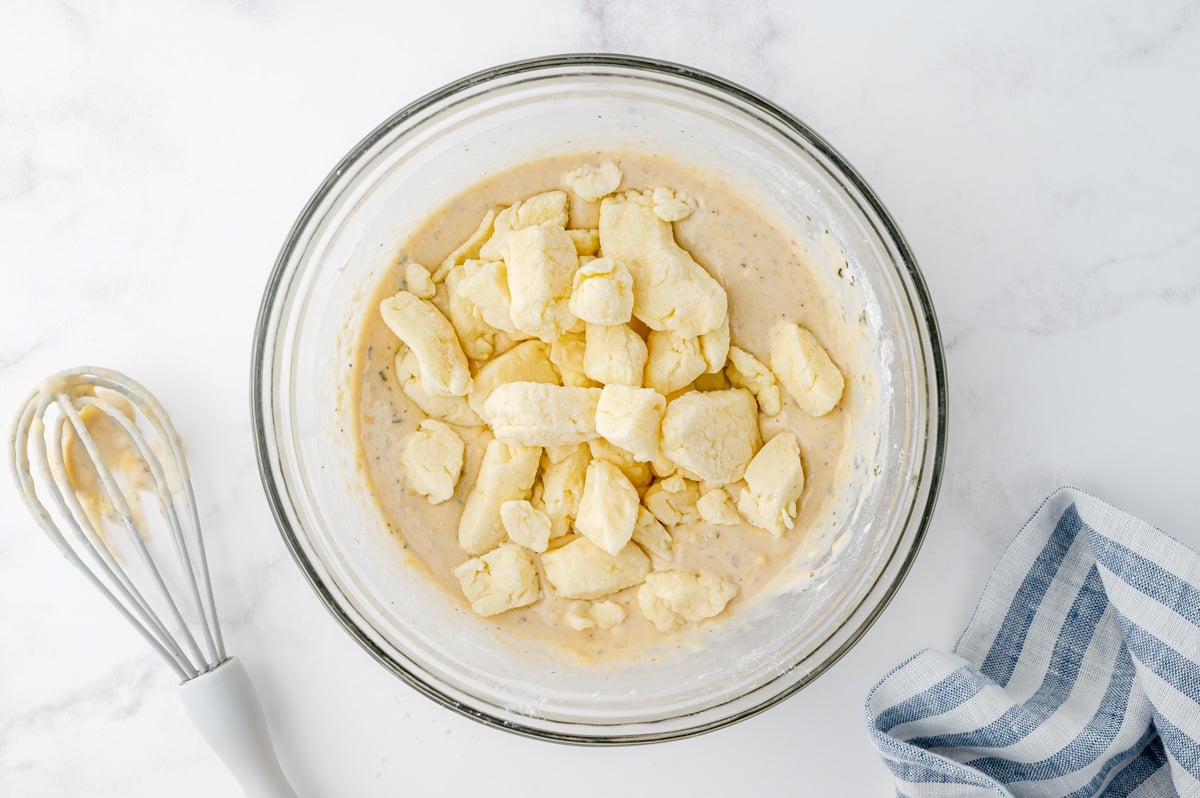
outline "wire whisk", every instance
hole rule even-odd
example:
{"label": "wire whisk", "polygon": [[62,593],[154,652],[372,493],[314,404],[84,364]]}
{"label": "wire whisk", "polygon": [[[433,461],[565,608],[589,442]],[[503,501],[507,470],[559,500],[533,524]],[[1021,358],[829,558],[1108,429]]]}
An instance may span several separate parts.
{"label": "wire whisk", "polygon": [[[19,414],[11,438],[11,467],[28,509],[58,549],[115,607],[180,678],[187,712],[250,795],[265,798],[295,798],[295,794],[280,770],[256,693],[240,663],[227,655],[216,608],[195,498],[180,439],[159,401],[138,382],[107,368],[83,367],[57,373],[38,385]],[[157,513],[142,508],[142,496],[152,495]]]}

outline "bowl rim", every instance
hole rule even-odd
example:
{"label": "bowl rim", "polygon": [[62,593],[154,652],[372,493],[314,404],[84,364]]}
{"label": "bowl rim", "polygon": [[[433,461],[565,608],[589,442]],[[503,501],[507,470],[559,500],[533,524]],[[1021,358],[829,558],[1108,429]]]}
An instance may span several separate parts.
{"label": "bowl rim", "polygon": [[[349,150],[320,183],[291,226],[268,277],[257,317],[251,355],[250,406],[255,451],[260,479],[273,517],[286,546],[306,580],[333,618],[368,654],[411,687],[442,706],[485,725],[525,737],[561,743],[592,746],[640,744],[692,737],[737,723],[773,707],[816,680],[856,645],[884,612],[907,577],[927,535],[942,482],[947,446],[947,377],[942,337],[928,288],[911,249],[892,216],[864,179],[833,146],[793,114],[753,91],[720,76],[682,64],[641,56],[605,53],[567,53],[517,60],[474,72],[417,98],[386,118]],[[926,457],[932,454],[925,492],[918,487],[906,527],[918,511],[922,492],[926,493],[911,543],[893,578],[869,612],[828,657],[792,685],[739,712],[698,725],[669,731],[601,736],[566,733],[523,725],[488,714],[448,696],[382,650],[339,605],[331,590],[307,556],[291,524],[272,460],[272,444],[267,433],[276,429],[265,410],[266,400],[275,401],[276,388],[263,370],[273,364],[274,343],[268,339],[280,289],[288,275],[288,265],[324,198],[360,157],[406,120],[461,92],[492,81],[543,69],[589,67],[635,70],[649,76],[664,74],[712,88],[748,105],[807,142],[862,196],[890,241],[911,284],[916,302],[912,305],[928,337],[928,356],[933,379],[927,389],[936,392],[936,406],[930,407],[925,425]],[[842,631],[872,594],[869,590],[826,642]],[[888,571],[900,550],[899,543],[882,564],[879,579]],[[930,451],[929,426],[937,425]]]}

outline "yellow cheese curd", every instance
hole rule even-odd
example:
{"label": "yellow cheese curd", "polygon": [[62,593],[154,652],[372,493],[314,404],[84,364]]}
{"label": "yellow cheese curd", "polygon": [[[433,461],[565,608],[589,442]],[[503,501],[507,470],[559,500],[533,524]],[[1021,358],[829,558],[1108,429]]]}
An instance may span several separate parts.
{"label": "yellow cheese curd", "polygon": [[630,153],[557,157],[528,163],[477,184],[431,215],[409,239],[366,306],[353,386],[362,464],[383,517],[422,575],[505,632],[555,646],[595,664],[636,658],[651,647],[705,625],[733,622],[787,563],[822,512],[845,449],[848,419],[837,397],[851,346],[844,313],[822,289],[802,251],[762,210],[707,172],[659,157]]}

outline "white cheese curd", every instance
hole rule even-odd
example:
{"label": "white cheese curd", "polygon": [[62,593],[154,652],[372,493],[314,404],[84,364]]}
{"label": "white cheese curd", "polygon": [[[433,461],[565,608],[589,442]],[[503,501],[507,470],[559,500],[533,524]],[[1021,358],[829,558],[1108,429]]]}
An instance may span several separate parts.
{"label": "white cheese curd", "polygon": [[432,419],[428,419],[420,423],[418,431],[409,438],[400,458],[407,472],[409,485],[435,505],[450,499],[458,482],[463,465],[465,446],[462,440],[448,424]]}

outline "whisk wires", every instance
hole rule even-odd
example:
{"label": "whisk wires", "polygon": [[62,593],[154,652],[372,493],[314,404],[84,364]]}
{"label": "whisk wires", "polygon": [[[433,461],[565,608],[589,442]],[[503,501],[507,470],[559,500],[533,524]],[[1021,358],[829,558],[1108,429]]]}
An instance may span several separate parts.
{"label": "whisk wires", "polygon": [[[57,373],[35,390],[20,413],[11,436],[11,464],[26,505],[62,554],[96,586],[185,682],[213,669],[227,658],[217,616],[195,500],[180,440],[163,407],[141,384],[109,369],[85,367]],[[84,414],[111,422],[125,439],[121,440],[150,474],[160,522],[157,526],[134,508],[136,487],[115,475]],[[94,469],[100,495],[86,497],[95,505],[112,509],[110,513],[86,512],[74,475],[82,468]],[[81,461],[68,466],[63,453],[71,436],[80,445],[72,450]],[[120,540],[110,537],[108,527],[116,527]],[[131,416],[116,396],[133,406]],[[143,426],[153,433],[153,442],[147,438]]]}

